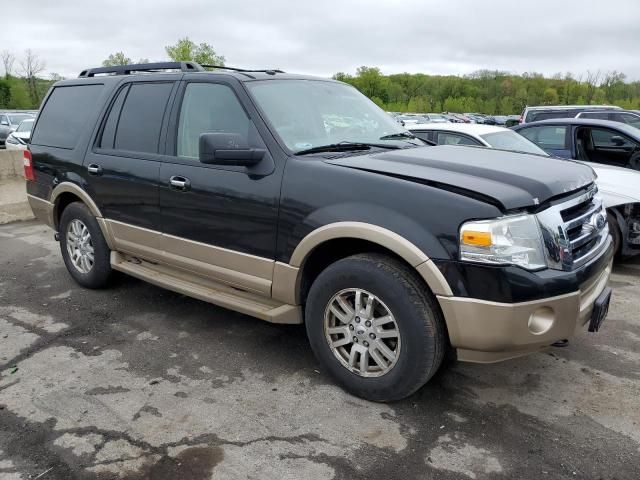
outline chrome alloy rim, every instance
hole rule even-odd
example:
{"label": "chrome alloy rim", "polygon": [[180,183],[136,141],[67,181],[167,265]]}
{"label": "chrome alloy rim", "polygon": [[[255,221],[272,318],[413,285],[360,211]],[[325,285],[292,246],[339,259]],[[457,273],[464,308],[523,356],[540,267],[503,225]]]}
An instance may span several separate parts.
{"label": "chrome alloy rim", "polygon": [[69,223],[66,234],[66,240],[67,250],[72,263],[79,272],[84,274],[89,273],[94,263],[94,249],[90,233],[86,225],[78,219],[74,219]]}
{"label": "chrome alloy rim", "polygon": [[395,319],[391,311],[379,298],[363,289],[351,288],[336,293],[329,302],[324,315],[324,327],[325,337],[332,352],[345,368],[362,377],[378,377],[387,374],[395,365],[399,356],[401,345],[400,333]]}

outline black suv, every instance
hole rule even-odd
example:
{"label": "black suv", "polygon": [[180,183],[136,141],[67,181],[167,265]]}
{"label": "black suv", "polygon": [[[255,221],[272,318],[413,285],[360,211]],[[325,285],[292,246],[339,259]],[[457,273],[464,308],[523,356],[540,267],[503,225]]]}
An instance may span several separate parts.
{"label": "black suv", "polygon": [[35,214],[58,233],[65,264],[78,283],[89,288],[106,287],[115,269],[167,288],[271,322],[306,325],[311,346],[321,364],[347,391],[378,402],[402,398],[417,390],[438,370],[447,349],[466,362],[494,362],[533,352],[572,335],[584,325],[596,331],[607,313],[612,246],[592,170],[580,164],[533,156],[513,161],[513,153],[486,149],[425,145],[351,86],[335,81],[279,72],[217,68],[211,72],[194,63],[168,63],[92,69],[52,87],[37,118],[25,163],[29,200]]}

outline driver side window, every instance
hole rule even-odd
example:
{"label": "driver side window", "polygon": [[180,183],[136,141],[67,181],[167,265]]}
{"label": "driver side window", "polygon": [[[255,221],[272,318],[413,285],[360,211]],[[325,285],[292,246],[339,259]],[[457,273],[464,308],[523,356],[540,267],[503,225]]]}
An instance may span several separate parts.
{"label": "driver side window", "polygon": [[186,87],[179,117],[177,140],[177,156],[197,159],[199,155],[199,138],[202,133],[238,133],[244,138],[248,138],[249,132],[250,120],[232,89],[226,85],[210,83],[189,83]]}

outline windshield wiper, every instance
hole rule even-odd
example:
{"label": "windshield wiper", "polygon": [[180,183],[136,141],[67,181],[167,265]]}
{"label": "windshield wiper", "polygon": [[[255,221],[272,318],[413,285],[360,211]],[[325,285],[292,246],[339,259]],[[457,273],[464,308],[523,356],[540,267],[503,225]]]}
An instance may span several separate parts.
{"label": "windshield wiper", "polygon": [[368,150],[372,148],[395,149],[402,148],[396,145],[372,143],[356,142],[349,142],[345,141],[337,143],[318,146],[296,152],[295,155],[301,155],[328,152],[341,152],[363,150]]}
{"label": "windshield wiper", "polygon": [[404,139],[414,139],[418,138],[414,135],[408,132],[398,132],[391,134],[380,137],[380,140],[385,140]]}

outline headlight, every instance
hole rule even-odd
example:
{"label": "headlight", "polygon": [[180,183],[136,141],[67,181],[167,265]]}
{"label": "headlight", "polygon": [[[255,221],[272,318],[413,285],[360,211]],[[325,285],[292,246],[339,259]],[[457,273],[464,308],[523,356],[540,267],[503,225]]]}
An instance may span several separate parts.
{"label": "headlight", "polygon": [[498,265],[516,265],[529,270],[534,270],[547,267],[543,246],[541,230],[535,217],[531,215],[520,215],[489,220],[468,222],[462,225],[460,232],[460,260]]}

